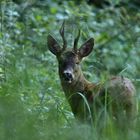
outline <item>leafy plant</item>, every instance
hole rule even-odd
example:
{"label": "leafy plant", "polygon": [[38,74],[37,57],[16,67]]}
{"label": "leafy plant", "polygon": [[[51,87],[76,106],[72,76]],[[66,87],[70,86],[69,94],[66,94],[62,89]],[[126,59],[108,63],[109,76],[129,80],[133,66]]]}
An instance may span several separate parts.
{"label": "leafy plant", "polygon": [[[81,140],[94,139],[115,140],[124,138],[132,140],[140,138],[139,132],[140,130],[139,123],[140,125],[139,114],[137,117],[137,122],[135,128],[129,133],[125,135],[113,126],[112,122],[108,121],[109,123],[101,135],[98,133],[96,128],[91,128],[90,126],[77,123],[65,98],[60,85],[59,77],[57,71],[57,63],[55,60],[53,55],[48,52],[47,45],[47,34],[52,33],[62,45],[62,41],[58,31],[63,21],[66,20],[66,33],[69,47],[71,47],[73,40],[78,28],[81,29],[81,37],[79,43],[79,45],[89,37],[95,37],[95,44],[94,53],[89,58],[85,59],[85,62],[82,67],[86,70],[85,74],[91,81],[98,82],[108,75],[119,75],[126,76],[134,81],[138,94],[140,90],[139,85],[140,79],[139,75],[140,67],[139,62],[140,50],[139,46],[140,42],[140,31],[139,18],[140,20],[139,8],[132,1],[126,1],[127,5],[115,7],[116,3],[120,5],[121,1],[110,1],[111,5],[109,7],[102,9],[96,8],[95,6],[87,4],[87,1],[80,1],[77,3],[74,1],[57,1],[53,0],[33,1],[17,1],[8,0],[0,2],[0,32],[0,112],[0,140],[19,140],[31,139],[36,140],[47,139],[51,140],[60,139],[77,139]],[[137,97],[139,101],[139,94],[137,96]]]}

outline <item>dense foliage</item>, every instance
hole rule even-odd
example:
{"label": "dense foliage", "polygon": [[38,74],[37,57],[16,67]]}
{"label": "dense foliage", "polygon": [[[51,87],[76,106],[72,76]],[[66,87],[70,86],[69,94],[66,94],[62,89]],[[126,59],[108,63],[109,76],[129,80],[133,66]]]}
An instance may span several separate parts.
{"label": "dense foliage", "polygon": [[[59,29],[63,21],[66,20],[66,31],[69,47],[71,47],[78,28],[81,28],[81,36],[79,44],[81,44],[90,37],[95,37],[95,44],[94,51],[90,57],[86,58],[82,66],[86,77],[91,81],[97,82],[99,81],[108,75],[120,75],[125,76],[131,79],[136,87],[138,94],[140,90],[140,66],[139,62],[140,50],[140,3],[136,0],[132,2],[128,0],[124,3],[121,3],[121,0],[110,0],[108,5],[101,7],[96,7],[94,3],[82,0],[81,1],[41,0],[38,1],[34,0],[14,0],[1,0],[0,3],[0,140],[39,140],[72,139],[81,140],[98,139],[99,135],[96,131],[96,129],[91,131],[90,126],[77,125],[70,108],[65,98],[60,85],[59,77],[57,71],[57,63],[55,57],[48,51],[47,44],[47,35],[50,33],[57,38],[61,45],[62,42],[59,33]],[[109,125],[103,134],[104,140],[115,140],[122,139],[123,134]],[[140,125],[139,114],[137,120],[137,125],[129,136],[124,135],[131,140],[140,138]],[[137,98],[139,101],[139,95],[137,94]]]}

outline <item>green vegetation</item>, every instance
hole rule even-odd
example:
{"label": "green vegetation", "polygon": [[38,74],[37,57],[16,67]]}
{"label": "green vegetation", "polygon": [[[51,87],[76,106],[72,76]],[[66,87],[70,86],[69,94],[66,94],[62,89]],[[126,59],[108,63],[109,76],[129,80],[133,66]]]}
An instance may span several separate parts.
{"label": "green vegetation", "polygon": [[[47,35],[50,33],[55,36],[60,43],[63,43],[59,34],[59,29],[63,21],[66,20],[66,28],[67,40],[70,48],[79,27],[81,30],[81,37],[79,43],[80,44],[90,37],[95,37],[95,42],[94,53],[87,58],[85,60],[82,65],[85,75],[90,81],[97,82],[99,81],[108,75],[122,75],[132,79],[138,93],[140,90],[140,39],[140,3],[136,0],[132,1],[128,0],[124,3],[121,3],[121,0],[108,0],[111,4],[102,8],[98,8],[92,4],[88,4],[87,1],[82,0],[78,1],[44,0],[1,0],[0,3],[0,140],[69,140],[73,139],[78,140],[96,140],[100,139],[107,140],[120,140],[125,138],[129,140],[140,140],[140,114],[138,114],[135,128],[126,135],[110,124],[105,128],[102,135],[97,132],[96,128],[91,129],[88,125],[77,124],[63,93],[60,83],[57,71],[58,67],[55,57],[48,51],[47,44]],[[139,93],[137,95],[137,99],[139,100]]]}

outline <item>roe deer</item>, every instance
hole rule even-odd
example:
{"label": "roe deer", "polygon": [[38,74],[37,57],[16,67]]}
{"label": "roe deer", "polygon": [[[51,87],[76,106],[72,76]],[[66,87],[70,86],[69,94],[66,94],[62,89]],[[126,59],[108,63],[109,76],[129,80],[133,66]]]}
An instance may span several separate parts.
{"label": "roe deer", "polygon": [[[87,80],[86,80],[80,67],[80,63],[82,59],[82,58],[87,56],[92,52],[94,44],[94,39],[92,38],[88,39],[80,48],[77,47],[80,34],[80,29],[77,36],[74,40],[74,43],[73,48],[67,48],[67,43],[64,34],[64,23],[63,23],[61,28],[60,29],[60,34],[63,40],[63,47],[61,48],[60,46],[54,38],[50,35],[48,35],[47,41],[49,50],[57,57],[59,69],[59,74],[61,82],[62,87],[64,91],[66,97],[71,107],[73,113],[75,117],[79,120],[85,121],[89,121],[94,120],[95,117],[97,112],[102,110],[100,109],[107,105],[111,110],[112,119],[113,118],[115,118],[115,120],[119,120],[119,116],[121,118],[123,113],[125,117],[126,115],[127,120],[130,121],[135,117],[136,109],[135,93],[135,89],[132,83],[128,78],[121,77],[113,77],[108,80],[104,83],[103,84],[97,83],[92,83]],[[87,103],[85,107],[85,102]]]}

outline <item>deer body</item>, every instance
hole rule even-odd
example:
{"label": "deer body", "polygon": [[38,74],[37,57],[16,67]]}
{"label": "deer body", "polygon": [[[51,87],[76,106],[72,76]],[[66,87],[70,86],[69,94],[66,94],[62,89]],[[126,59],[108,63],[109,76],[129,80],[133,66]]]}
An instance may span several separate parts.
{"label": "deer body", "polygon": [[[90,121],[96,114],[98,112],[107,104],[111,110],[112,116],[116,118],[117,119],[122,115],[120,114],[125,114],[126,118],[131,120],[135,115],[136,113],[135,90],[135,89],[132,83],[129,79],[122,77],[113,77],[106,81],[105,83],[101,84],[99,83],[95,84],[88,81],[86,79],[84,76],[79,64],[80,64],[82,58],[87,56],[92,52],[94,44],[94,40],[95,39],[91,38],[84,43],[79,49],[77,47],[78,41],[80,34],[80,30],[78,36],[75,38],[74,43],[74,47],[70,49],[65,48],[67,47],[66,40],[64,36],[64,22],[60,30],[60,33],[62,37],[64,43],[63,44],[63,48],[60,47],[60,46],[54,38],[50,35],[48,37],[48,46],[50,51],[57,57],[59,68],[59,74],[61,82],[62,87],[64,91],[66,97],[76,118],[83,121],[84,120]],[[86,106],[85,105],[85,101],[83,100],[83,96],[84,96],[90,108],[90,112],[88,107]]]}

